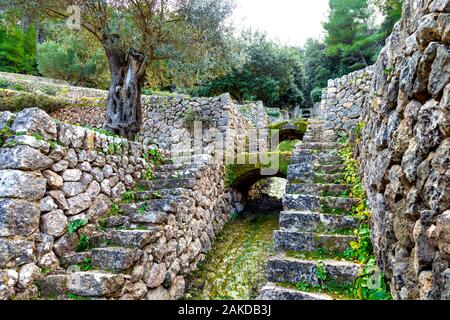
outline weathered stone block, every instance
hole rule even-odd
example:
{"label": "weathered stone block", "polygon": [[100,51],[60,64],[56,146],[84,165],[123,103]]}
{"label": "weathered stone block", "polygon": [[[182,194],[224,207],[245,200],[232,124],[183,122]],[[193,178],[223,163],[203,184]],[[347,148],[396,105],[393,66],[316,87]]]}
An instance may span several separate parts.
{"label": "weathered stone block", "polygon": [[46,234],[53,236],[57,238],[61,237],[66,231],[68,222],[67,218],[62,210],[57,210],[46,214],[41,217],[41,231]]}
{"label": "weathered stone block", "polygon": [[46,113],[40,109],[36,108],[32,108],[28,109],[25,109],[16,114],[15,119],[11,129],[15,132],[23,132],[29,135],[37,134],[42,136],[44,139],[48,140],[57,139],[57,133],[56,122]]}
{"label": "weathered stone block", "polygon": [[73,273],[68,276],[67,286],[69,291],[70,292],[77,295],[91,297],[102,297],[111,295],[115,293],[120,290],[124,283],[124,277],[120,275],[113,274],[95,271],[91,271],[87,272],[77,272]]}
{"label": "weathered stone block", "polygon": [[18,274],[15,270],[9,269],[5,270],[0,270],[0,300],[7,300],[11,298],[15,295],[15,291],[14,288],[18,280]]}
{"label": "weathered stone block", "polygon": [[48,168],[53,164],[53,160],[44,155],[39,151],[35,149],[25,145],[21,145],[11,148],[4,148],[0,149],[0,170],[5,169],[15,169],[31,171],[40,170]]}
{"label": "weathered stone block", "polygon": [[450,81],[450,51],[448,47],[442,44],[437,50],[437,54],[432,66],[431,72],[429,76],[429,80],[428,91],[435,97],[439,96],[444,88]]}
{"label": "weathered stone block", "polygon": [[84,193],[83,193],[79,195],[68,199],[67,202],[68,202],[69,210],[65,212],[68,215],[75,215],[89,208],[92,202],[92,201],[88,194]]}
{"label": "weathered stone block", "polygon": [[32,173],[16,170],[0,170],[0,198],[15,198],[33,200],[39,200],[43,197],[45,193],[45,189],[46,181],[43,176],[38,173]]}
{"label": "weathered stone block", "polygon": [[25,200],[13,199],[0,199],[0,237],[17,236],[28,236],[38,229],[39,226],[40,210],[38,202],[30,202]]}
{"label": "weathered stone block", "polygon": [[450,262],[450,211],[446,211],[438,217],[436,228],[437,242],[439,249],[443,256],[447,258]]}
{"label": "weathered stone block", "polygon": [[8,240],[0,238],[0,268],[12,268],[19,267],[28,263],[32,262],[34,258],[33,253],[33,246],[32,242],[28,241],[20,240]]}

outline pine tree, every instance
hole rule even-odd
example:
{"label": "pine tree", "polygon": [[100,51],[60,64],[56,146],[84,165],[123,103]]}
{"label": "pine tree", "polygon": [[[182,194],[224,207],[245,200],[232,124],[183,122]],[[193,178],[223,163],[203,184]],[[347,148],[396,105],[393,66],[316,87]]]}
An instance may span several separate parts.
{"label": "pine tree", "polygon": [[370,19],[372,13],[368,4],[368,0],[329,0],[330,12],[328,21],[324,23],[324,27],[327,32],[325,42],[327,46],[327,54],[332,57],[337,57],[340,62],[340,73],[343,74],[366,67],[373,63],[381,48],[380,44],[384,38],[383,33],[371,26]]}

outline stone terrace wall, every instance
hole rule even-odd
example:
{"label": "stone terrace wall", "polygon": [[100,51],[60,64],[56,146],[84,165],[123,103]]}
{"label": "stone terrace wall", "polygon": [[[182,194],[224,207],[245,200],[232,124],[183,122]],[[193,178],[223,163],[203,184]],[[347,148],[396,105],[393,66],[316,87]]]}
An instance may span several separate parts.
{"label": "stone terrace wall", "polygon": [[347,133],[357,124],[362,113],[362,108],[366,98],[370,90],[370,86],[372,75],[372,66],[365,69],[357,71],[338,79],[328,81],[328,87],[323,92],[321,101],[318,112],[324,115],[324,119],[327,121],[325,129],[333,129],[342,132]]}
{"label": "stone terrace wall", "polygon": [[264,106],[262,101],[259,101],[255,103],[250,103],[242,105],[237,105],[238,109],[243,116],[249,121],[254,128],[268,128],[269,122],[269,117]]}
{"label": "stone terrace wall", "polygon": [[[91,251],[78,253],[76,248],[82,234],[90,237],[92,247],[112,238],[116,226],[132,231],[133,225],[126,213],[110,216],[111,202],[120,199],[124,191],[133,187],[142,177],[149,165],[143,157],[146,147],[140,143],[109,137],[84,128],[56,121],[39,109],[26,109],[15,115],[8,112],[0,113],[0,130],[9,127],[13,134],[0,150],[0,299],[37,299],[40,293],[55,295],[63,299],[66,292],[95,292],[99,283],[92,283],[95,289],[87,290],[85,281],[94,281],[87,274],[85,279],[75,266],[91,256]],[[223,163],[207,164],[209,156],[203,156],[203,161],[185,172],[195,180],[190,187],[169,197],[163,209],[167,219],[156,217],[155,224],[159,231],[135,252],[137,258],[129,266],[131,276],[115,276],[111,278],[115,291],[104,297],[118,299],[178,299],[184,292],[184,277],[196,268],[198,262],[203,260],[215,237],[230,217],[232,196],[225,191]],[[71,221],[83,219],[89,222],[75,233],[68,233],[68,225]],[[106,219],[108,230],[99,229],[100,219]],[[85,287],[76,286],[84,283]]]}
{"label": "stone terrace wall", "polygon": [[55,94],[62,93],[69,99],[87,98],[107,98],[107,91],[98,89],[80,87],[72,86],[66,81],[47,78],[12,73],[0,72],[0,79],[8,84],[12,88],[22,87],[20,91],[33,92],[39,91],[45,93],[49,89],[55,93]]}
{"label": "stone terrace wall", "polygon": [[[365,126],[357,152],[372,214],[372,239],[379,264],[391,281],[391,290],[395,299],[450,299],[450,177],[449,172],[450,152],[450,0],[406,0],[403,9],[403,16],[388,39],[373,70],[372,83],[362,110],[362,117],[356,121],[365,121]],[[333,115],[321,114],[331,121]]]}
{"label": "stone terrace wall", "polygon": [[[233,102],[228,93],[217,97],[202,98],[173,94],[165,95],[142,96],[143,118],[143,124],[139,141],[149,144],[155,144],[164,149],[168,150],[172,148],[181,152],[188,151],[193,151],[193,147],[186,150],[185,142],[193,138],[193,121],[203,121],[204,144],[200,153],[210,154],[214,148],[211,133],[207,129],[216,128],[222,136],[226,137],[226,145],[232,152],[238,150],[238,144],[244,141],[243,137],[248,128],[267,128],[268,116],[261,102],[239,105]],[[67,106],[49,114],[54,118],[64,122],[94,128],[102,128],[105,121],[107,91],[95,89],[70,86],[67,82],[45,78],[0,72],[0,80],[7,82],[12,90],[18,85],[22,87],[21,91],[0,90],[0,95],[4,96],[13,95],[20,95],[22,91],[34,93],[43,91],[45,93],[50,89],[57,97],[67,101]]]}
{"label": "stone terrace wall", "polygon": [[[121,139],[108,137],[80,127],[57,122],[40,109],[26,109],[15,115],[8,112],[1,113],[0,129],[4,129],[7,124],[12,122],[11,128],[13,135],[7,139],[4,147],[0,151],[0,299],[6,299],[14,296],[20,298],[33,298],[37,292],[33,282],[42,276],[40,268],[55,270],[61,267],[61,261],[67,254],[75,252],[77,243],[79,239],[77,233],[69,234],[67,229],[68,223],[79,218],[90,222],[80,230],[90,237],[95,231],[98,220],[108,214],[112,201],[119,199],[124,191],[134,186],[146,170],[147,164],[143,157],[144,147],[140,144]],[[114,145],[114,153],[109,152]]]}
{"label": "stone terrace wall", "polygon": [[[194,151],[194,147],[192,142],[194,121],[202,121],[203,144],[202,149],[195,151],[205,154],[211,154],[214,149],[214,136],[209,129],[215,128],[219,134],[226,138],[226,146],[230,153],[235,153],[248,129],[264,122],[266,114],[257,108],[257,105],[240,106],[233,103],[228,93],[218,97],[204,98],[194,98],[182,95],[174,96],[143,96],[143,126],[138,138],[147,145],[154,144],[165,150],[171,150],[180,154]],[[55,118],[68,123],[73,123],[96,128],[101,128],[105,121],[105,106],[87,106],[80,108],[67,107],[50,114]],[[243,108],[245,112],[246,116],[243,116]]]}

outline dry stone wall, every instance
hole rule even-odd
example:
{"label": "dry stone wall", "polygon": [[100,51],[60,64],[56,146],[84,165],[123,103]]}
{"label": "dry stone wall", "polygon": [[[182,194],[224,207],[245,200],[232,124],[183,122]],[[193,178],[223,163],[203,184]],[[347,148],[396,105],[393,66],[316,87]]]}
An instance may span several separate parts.
{"label": "dry stone wall", "polygon": [[357,71],[338,79],[328,81],[328,87],[323,91],[321,103],[317,112],[324,115],[324,119],[326,120],[325,129],[332,129],[339,132],[348,133],[358,123],[362,113],[362,109],[370,89],[370,85],[372,77],[372,66],[365,69]]}
{"label": "dry stone wall", "polygon": [[[143,176],[151,164],[145,160],[144,154],[149,148],[144,144],[107,136],[82,127],[68,124],[55,120],[39,109],[26,109],[17,114],[6,112],[0,113],[0,129],[11,134],[0,151],[0,299],[29,299],[55,295],[63,300],[67,293],[97,298],[122,299],[175,299],[183,295],[186,275],[193,271],[209,250],[216,235],[228,220],[232,212],[233,195],[227,192],[224,183],[224,164],[211,161],[212,154],[198,155],[201,159],[191,166],[169,164],[189,178],[183,189],[176,188],[158,191],[166,198],[152,202],[153,210],[159,210],[160,215],[136,215],[133,204],[124,207],[122,212],[111,215],[113,203],[121,198],[124,192],[134,187],[138,181],[142,183]],[[83,272],[80,268],[87,260],[96,269],[107,269],[107,273],[92,271]],[[90,248],[77,252],[83,236],[90,238]],[[77,231],[69,231],[69,226],[76,221],[86,221]],[[152,190],[162,188],[156,180],[147,182]],[[151,222],[151,231],[143,232],[141,222]],[[108,248],[114,241],[127,246],[122,248]],[[168,173],[156,171],[162,179]],[[138,246],[133,249],[126,247],[132,244]],[[173,183],[180,183],[174,178]]]}
{"label": "dry stone wall", "polygon": [[[7,126],[11,123],[11,135],[0,150],[0,261],[0,274],[9,276],[0,278],[0,298],[31,298],[37,295],[35,281],[43,277],[42,270],[58,270],[62,265],[62,260],[69,254],[75,252],[79,237],[77,233],[68,233],[68,226],[71,221],[84,220],[88,223],[80,229],[80,233],[90,236],[96,232],[96,223],[108,214],[113,201],[121,198],[122,192],[134,186],[142,177],[148,165],[143,158],[144,150],[143,145],[117,138],[112,138],[80,127],[58,122],[39,109],[26,109],[15,115],[8,112],[1,113],[0,129],[8,130]],[[113,145],[115,152],[110,152]]]}
{"label": "dry stone wall", "polygon": [[[322,118],[327,119],[329,128],[342,129],[348,132],[356,122],[363,122],[362,140],[358,143],[356,153],[361,165],[361,171],[367,191],[369,205],[372,210],[372,241],[379,264],[390,280],[394,299],[450,299],[450,173],[449,169],[450,157],[450,4],[450,0],[407,0],[404,4],[402,18],[393,31],[373,68],[372,80],[369,92],[365,86],[362,97],[361,117],[346,121],[341,125],[335,121],[344,104],[336,95],[336,103],[330,103],[327,93],[321,109]],[[349,88],[335,91],[354,91],[354,85],[347,81]],[[328,89],[334,96],[335,80]]]}

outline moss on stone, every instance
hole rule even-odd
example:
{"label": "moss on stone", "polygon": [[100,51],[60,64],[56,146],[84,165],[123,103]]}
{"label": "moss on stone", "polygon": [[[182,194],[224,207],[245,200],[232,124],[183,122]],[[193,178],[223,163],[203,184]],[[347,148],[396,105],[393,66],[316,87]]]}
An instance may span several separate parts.
{"label": "moss on stone", "polygon": [[[241,177],[255,170],[258,170],[266,168],[271,168],[272,163],[266,164],[262,164],[259,159],[259,155],[257,154],[244,153],[242,156],[245,158],[245,164],[233,164],[227,165],[226,170],[226,185],[230,187]],[[285,152],[278,151],[274,152],[269,152],[266,154],[269,159],[275,156],[278,156],[279,163],[279,167],[278,172],[286,176],[288,168],[291,162],[291,152]],[[249,164],[250,157],[256,155],[257,159],[257,164]]]}

